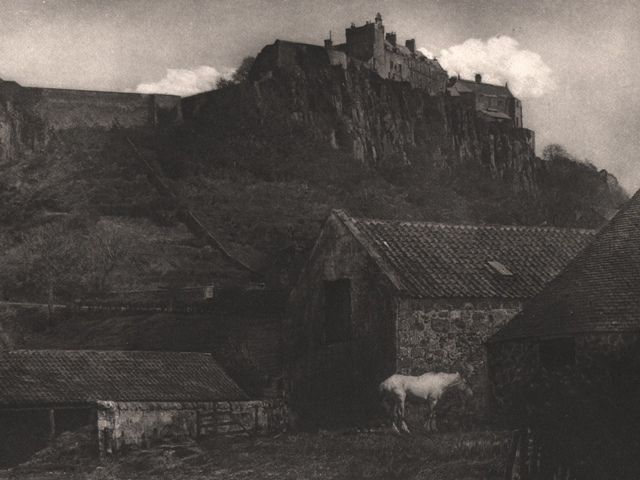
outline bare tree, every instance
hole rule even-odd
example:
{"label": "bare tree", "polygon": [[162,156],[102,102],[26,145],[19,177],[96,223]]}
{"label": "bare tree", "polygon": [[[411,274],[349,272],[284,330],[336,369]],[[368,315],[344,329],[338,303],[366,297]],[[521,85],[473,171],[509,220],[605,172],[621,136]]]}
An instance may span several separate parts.
{"label": "bare tree", "polygon": [[255,61],[255,57],[251,56],[246,56],[242,61],[240,65],[233,75],[232,78],[235,83],[240,83],[244,82],[248,80],[251,69]]}
{"label": "bare tree", "polygon": [[240,65],[232,75],[231,78],[227,78],[223,77],[219,79],[216,84],[217,89],[223,88],[232,85],[242,83],[247,81],[252,67],[255,61],[255,57],[251,56],[246,56],[242,61]]}
{"label": "bare tree", "polygon": [[16,250],[17,269],[16,273],[18,278],[22,277],[24,282],[41,291],[45,289],[48,308],[48,316],[51,320],[54,305],[56,290],[66,284],[75,275],[77,270],[82,268],[81,261],[72,235],[64,231],[61,225],[55,224],[49,224],[38,227],[27,234],[22,235],[20,244]]}
{"label": "bare tree", "polygon": [[543,160],[552,161],[560,159],[574,159],[561,144],[549,144],[543,149],[542,156]]}
{"label": "bare tree", "polygon": [[32,299],[46,299],[49,320],[51,320],[56,299],[62,294],[68,298],[76,297],[98,292],[104,289],[110,274],[118,264],[128,257],[128,246],[119,235],[98,224],[88,230],[69,229],[65,224],[52,224],[40,226],[22,235],[19,242],[11,248],[5,248],[4,256],[0,257],[0,274],[5,283],[9,282],[26,292],[26,296]]}

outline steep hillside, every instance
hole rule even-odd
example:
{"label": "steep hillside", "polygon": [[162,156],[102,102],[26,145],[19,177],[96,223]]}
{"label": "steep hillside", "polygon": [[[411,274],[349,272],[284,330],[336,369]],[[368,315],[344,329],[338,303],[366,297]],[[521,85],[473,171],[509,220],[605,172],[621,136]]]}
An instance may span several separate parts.
{"label": "steep hillside", "polygon": [[[8,101],[0,105],[3,122],[11,126],[17,117],[20,122],[0,163],[0,292],[5,301],[39,303],[49,307],[49,321],[20,322],[33,314],[9,307],[3,312],[3,336],[19,347],[219,349],[228,367],[248,361],[225,349],[228,325],[246,325],[248,332],[257,325],[277,325],[281,309],[330,211],[340,207],[353,216],[460,223],[520,224],[596,228],[606,222],[606,214],[627,199],[612,175],[566,156],[534,157],[532,132],[482,120],[466,100],[429,95],[404,83],[387,81],[354,64],[346,69],[330,65],[322,50],[311,49],[294,64],[257,73],[255,80],[182,100],[183,124],[157,123],[155,130],[82,123],[53,128],[28,116],[18,116]],[[274,358],[273,352],[236,335],[234,342],[245,346],[254,358]],[[121,314],[78,309],[87,304],[130,306],[139,311]],[[153,311],[140,312],[140,308],[164,308],[161,318]],[[192,321],[177,338],[175,332],[187,321]],[[76,306],[60,314],[59,304]]]}

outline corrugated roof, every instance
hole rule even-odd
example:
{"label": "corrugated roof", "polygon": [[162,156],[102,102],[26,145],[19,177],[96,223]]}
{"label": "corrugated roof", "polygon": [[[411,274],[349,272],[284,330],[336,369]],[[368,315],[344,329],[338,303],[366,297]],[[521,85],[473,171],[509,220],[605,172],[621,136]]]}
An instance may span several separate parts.
{"label": "corrugated roof", "polygon": [[567,265],[563,272],[530,301],[522,311],[494,335],[490,340],[494,342],[517,338],[548,337],[560,336],[583,332],[619,332],[640,331],[640,190],[597,235],[589,246]]}
{"label": "corrugated roof", "polygon": [[247,396],[230,378],[209,354],[194,353],[123,351],[17,350],[0,353],[0,405],[56,403],[82,403],[100,400],[123,401],[218,401],[247,400]]}
{"label": "corrugated roof", "polygon": [[[456,225],[420,222],[386,221],[351,218],[341,211],[334,211],[334,215],[346,225],[399,290],[409,296],[421,298],[492,298],[525,299],[533,296],[565,267],[570,260],[592,240],[596,231],[586,230],[533,227]],[[499,262],[513,275],[503,275],[496,271],[488,262]]]}

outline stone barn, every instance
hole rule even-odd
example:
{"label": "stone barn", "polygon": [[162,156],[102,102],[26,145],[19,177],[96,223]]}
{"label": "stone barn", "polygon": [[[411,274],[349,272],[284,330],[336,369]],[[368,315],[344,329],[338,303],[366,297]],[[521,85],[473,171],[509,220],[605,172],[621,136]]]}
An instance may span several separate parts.
{"label": "stone barn", "polygon": [[[611,456],[604,471],[596,469],[603,465],[590,465],[595,478],[627,478],[626,474],[610,469],[628,462],[621,456],[631,447],[634,451],[631,457],[637,458],[637,449],[640,444],[640,411],[638,399],[640,395],[640,191],[618,213],[595,237],[592,243],[570,262],[563,271],[526,305],[523,310],[487,341],[490,374],[497,406],[513,426],[547,432],[551,429],[553,438],[565,440],[564,445],[573,445],[582,459],[603,458],[604,454]],[[557,445],[552,445],[551,450],[570,454]],[[639,468],[628,478],[638,478]],[[584,443],[575,445],[577,438]]]}
{"label": "stone barn", "polygon": [[86,427],[90,430],[96,451],[101,453],[116,451],[127,445],[145,446],[164,437],[195,437],[205,435],[273,429],[284,421],[281,401],[251,401],[214,360],[211,355],[199,353],[114,351],[16,350],[0,353],[0,424],[3,435],[0,441],[0,463],[6,465],[25,460],[60,433]]}
{"label": "stone barn", "polygon": [[477,394],[466,411],[476,415],[485,413],[488,394],[483,341],[515,315],[528,300],[561,271],[571,259],[591,241],[594,231],[529,227],[455,225],[419,222],[370,220],[353,218],[341,211],[334,211],[328,219],[290,297],[284,328],[291,406],[301,418],[317,423],[369,417],[379,409],[378,383],[395,372],[416,375],[431,371],[460,372]]}

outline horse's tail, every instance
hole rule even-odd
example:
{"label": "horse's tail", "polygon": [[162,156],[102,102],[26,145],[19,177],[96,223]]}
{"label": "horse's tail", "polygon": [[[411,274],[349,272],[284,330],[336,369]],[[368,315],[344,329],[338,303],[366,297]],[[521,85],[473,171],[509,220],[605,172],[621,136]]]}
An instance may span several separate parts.
{"label": "horse's tail", "polygon": [[387,380],[381,382],[378,387],[378,390],[380,394],[384,394],[384,392],[388,389],[387,384]]}

